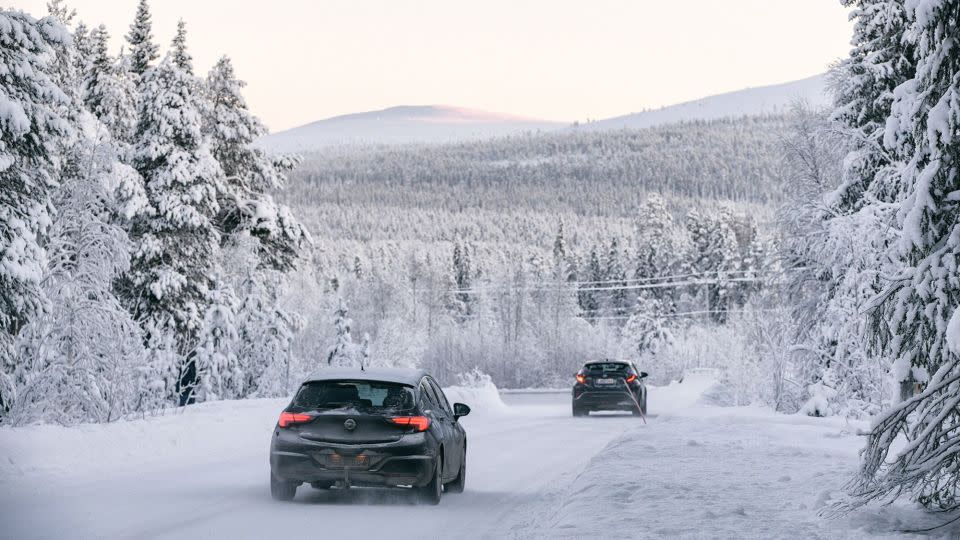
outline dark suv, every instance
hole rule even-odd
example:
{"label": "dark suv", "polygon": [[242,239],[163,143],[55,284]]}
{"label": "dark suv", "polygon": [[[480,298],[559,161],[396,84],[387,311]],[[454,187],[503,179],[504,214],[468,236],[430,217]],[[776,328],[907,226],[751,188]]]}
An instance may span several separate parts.
{"label": "dark suv", "polygon": [[572,391],[572,416],[584,416],[593,411],[623,410],[630,411],[635,415],[646,415],[647,405],[647,390],[642,380],[649,374],[639,371],[631,362],[605,361],[586,363],[575,375],[576,381]]}
{"label": "dark suv", "polygon": [[298,486],[306,482],[319,489],[348,488],[352,486],[406,487],[415,488],[426,503],[438,504],[443,491],[459,493],[465,488],[467,435],[458,420],[470,412],[469,407],[459,402],[451,406],[440,387],[432,377],[419,370],[330,368],[323,370],[303,383],[288,407],[281,413],[271,439],[270,464],[271,495],[278,500],[293,500]]}

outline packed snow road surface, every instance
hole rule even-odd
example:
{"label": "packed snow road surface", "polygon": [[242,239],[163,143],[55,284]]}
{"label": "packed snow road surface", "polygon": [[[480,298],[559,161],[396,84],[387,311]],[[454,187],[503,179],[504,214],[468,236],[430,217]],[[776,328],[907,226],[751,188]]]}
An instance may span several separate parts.
{"label": "packed snow road surface", "polygon": [[411,492],[372,489],[319,491],[302,485],[293,503],[273,502],[268,494],[268,437],[284,400],[258,400],[204,404],[164,417],[101,426],[0,428],[0,538],[549,538],[798,538],[853,538],[891,536],[917,513],[905,508],[858,514],[838,522],[816,516],[855,465],[860,442],[842,422],[782,416],[757,409],[695,406],[689,388],[651,388],[649,424],[632,416],[610,415],[571,418],[568,394],[506,394],[506,406],[485,395],[457,397],[473,405],[475,412],[463,420],[469,435],[467,492],[445,495],[439,507],[419,506]]}

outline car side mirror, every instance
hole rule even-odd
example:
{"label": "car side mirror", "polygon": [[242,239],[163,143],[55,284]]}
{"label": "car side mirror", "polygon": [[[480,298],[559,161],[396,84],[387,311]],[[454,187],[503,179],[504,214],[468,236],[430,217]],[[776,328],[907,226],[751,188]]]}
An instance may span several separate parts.
{"label": "car side mirror", "polygon": [[471,411],[470,407],[462,403],[455,403],[453,407],[454,411],[454,418],[458,419],[461,417],[469,415]]}
{"label": "car side mirror", "polygon": [[643,379],[644,378],[648,377],[648,373],[640,371],[639,378]]}

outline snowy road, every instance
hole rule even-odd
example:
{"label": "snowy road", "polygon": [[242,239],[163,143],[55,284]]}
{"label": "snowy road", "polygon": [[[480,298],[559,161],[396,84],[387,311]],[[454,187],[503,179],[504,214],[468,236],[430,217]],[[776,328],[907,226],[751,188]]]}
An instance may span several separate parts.
{"label": "snowy road", "polygon": [[419,506],[407,492],[361,489],[325,492],[302,486],[293,504],[272,502],[267,487],[267,443],[281,400],[207,404],[183,414],[140,421],[66,429],[52,426],[0,430],[0,519],[3,538],[332,538],[486,538],[625,537],[791,538],[859,538],[896,529],[896,523],[887,523],[873,515],[826,524],[815,512],[855,465],[858,440],[838,423],[778,415],[750,409],[734,412],[712,407],[680,415],[651,392],[651,412],[662,412],[647,425],[630,415],[571,418],[566,394],[506,395],[507,411],[474,414],[464,419],[470,440],[467,492],[445,496],[439,507]]}
{"label": "snowy road", "polygon": [[[534,404],[522,405],[503,415],[478,414],[464,419],[470,442],[467,492],[445,497],[440,507],[418,506],[408,493],[385,490],[318,491],[303,486],[294,504],[274,503],[267,492],[267,444],[278,406],[267,406],[267,414],[256,411],[264,422],[239,422],[237,427],[249,427],[254,433],[232,434],[241,446],[212,443],[195,445],[202,453],[185,460],[149,460],[143,471],[127,462],[111,473],[102,463],[91,471],[47,470],[30,471],[5,479],[0,502],[4,525],[0,535],[11,538],[60,537],[182,538],[204,536],[213,531],[226,537],[265,538],[288,532],[292,538],[314,536],[323,531],[337,530],[339,537],[375,538],[381,535],[438,538],[483,533],[506,518],[515,507],[540,497],[568,481],[609,441],[641,422],[630,416],[571,419],[566,395],[535,395]],[[87,452],[89,448],[74,448],[63,446],[61,452]],[[132,438],[126,438],[119,444],[129,444]],[[204,437],[202,430],[191,437]]]}

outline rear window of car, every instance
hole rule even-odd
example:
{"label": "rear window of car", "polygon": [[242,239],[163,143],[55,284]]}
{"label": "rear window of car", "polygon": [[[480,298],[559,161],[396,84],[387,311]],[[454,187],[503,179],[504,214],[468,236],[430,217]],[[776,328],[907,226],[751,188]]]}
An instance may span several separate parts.
{"label": "rear window of car", "polygon": [[615,362],[601,362],[597,363],[590,363],[585,365],[583,369],[589,373],[626,373],[630,370],[630,366],[627,364]]}
{"label": "rear window of car", "polygon": [[414,407],[415,395],[412,387],[396,383],[369,381],[314,381],[303,384],[294,398],[291,408],[298,411],[328,410],[335,409],[354,409],[372,412],[408,410]]}

